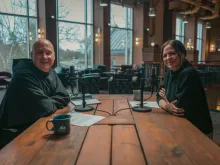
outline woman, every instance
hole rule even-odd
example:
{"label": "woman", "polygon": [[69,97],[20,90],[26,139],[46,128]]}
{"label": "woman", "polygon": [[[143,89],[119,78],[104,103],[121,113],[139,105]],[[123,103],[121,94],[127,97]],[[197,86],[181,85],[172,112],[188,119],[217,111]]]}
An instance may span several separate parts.
{"label": "woman", "polygon": [[162,46],[161,53],[161,58],[164,64],[167,68],[167,71],[165,75],[164,84],[164,88],[161,88],[157,94],[157,101],[160,107],[164,109],[168,112],[176,116],[180,117],[182,116],[186,118],[200,130],[210,138],[214,137],[213,136],[213,128],[208,106],[205,93],[199,74],[187,60],[185,59],[186,55],[186,50],[184,46],[180,41],[176,40],[169,40]]}

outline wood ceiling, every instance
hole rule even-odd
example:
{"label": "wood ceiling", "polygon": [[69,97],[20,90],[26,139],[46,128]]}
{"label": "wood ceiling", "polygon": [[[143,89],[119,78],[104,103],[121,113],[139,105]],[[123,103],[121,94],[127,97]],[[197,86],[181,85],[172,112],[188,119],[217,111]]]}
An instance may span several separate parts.
{"label": "wood ceiling", "polygon": [[209,20],[218,18],[219,16],[220,0],[169,0],[169,9],[170,9],[176,12],[187,15],[191,15],[193,14],[197,15],[200,19],[205,20]]}

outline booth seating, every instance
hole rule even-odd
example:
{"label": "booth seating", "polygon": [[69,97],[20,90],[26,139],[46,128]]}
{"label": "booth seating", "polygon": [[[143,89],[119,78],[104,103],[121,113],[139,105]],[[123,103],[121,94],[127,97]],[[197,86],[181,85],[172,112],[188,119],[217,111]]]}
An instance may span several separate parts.
{"label": "booth seating", "polygon": [[108,81],[108,88],[109,94],[131,94],[133,93],[132,84],[132,75],[126,74],[116,74],[112,76]]}
{"label": "booth seating", "polygon": [[95,94],[99,94],[100,82],[100,75],[96,74],[92,75],[94,74],[86,75],[87,74],[83,75],[83,79],[78,79],[79,91],[81,92],[82,90],[83,85],[84,87],[85,93]]}

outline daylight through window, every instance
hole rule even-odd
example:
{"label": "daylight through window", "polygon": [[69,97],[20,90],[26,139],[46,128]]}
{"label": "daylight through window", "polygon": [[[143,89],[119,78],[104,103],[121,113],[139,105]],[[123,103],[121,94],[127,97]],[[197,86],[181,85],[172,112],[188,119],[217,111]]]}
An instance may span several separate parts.
{"label": "daylight through window", "polygon": [[58,26],[58,38],[59,52],[58,50],[59,64],[60,66],[65,67],[73,66],[77,69],[82,69],[94,66],[93,65],[93,9],[93,0],[58,0],[58,14],[57,18]]}
{"label": "daylight through window", "polygon": [[13,59],[24,58],[29,58],[30,54],[30,50],[34,42],[37,38],[37,0],[1,0],[0,7],[0,71],[7,71],[11,72],[12,68]]}
{"label": "daylight through window", "polygon": [[112,66],[115,65],[132,64],[132,52],[133,26],[133,9],[128,7],[124,7],[117,5],[111,4],[111,21],[110,25],[111,29],[111,43],[110,41],[111,47],[111,62]]}

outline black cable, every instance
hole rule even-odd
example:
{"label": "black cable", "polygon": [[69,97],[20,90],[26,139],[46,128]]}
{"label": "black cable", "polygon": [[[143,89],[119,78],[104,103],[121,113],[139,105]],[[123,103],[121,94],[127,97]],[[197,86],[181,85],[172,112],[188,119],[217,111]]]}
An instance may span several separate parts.
{"label": "black cable", "polygon": [[98,107],[98,104],[96,104],[96,107],[93,114],[94,116],[96,112]]}
{"label": "black cable", "polygon": [[[121,109],[117,111],[113,114],[114,116],[120,111],[131,109],[133,108],[123,108],[125,109]],[[152,86],[152,88],[151,95],[146,99],[145,100],[145,101],[149,100],[152,96],[153,95],[153,91],[154,87],[153,89],[154,86]]]}
{"label": "black cable", "polygon": [[95,110],[98,111],[103,112],[109,114],[111,116],[113,115],[108,112],[103,110]]}
{"label": "black cable", "polygon": [[131,108],[124,108],[122,109],[121,109],[117,111],[113,114],[114,116],[119,112],[124,110],[133,109]]}
{"label": "black cable", "polygon": [[146,101],[150,99],[152,97],[153,93],[152,91],[150,96],[151,97],[149,97],[146,99],[143,100]]}
{"label": "black cable", "polygon": [[151,95],[146,99],[143,100],[145,101],[149,100],[152,96],[154,91],[154,85],[155,87],[154,83],[151,87]]}

